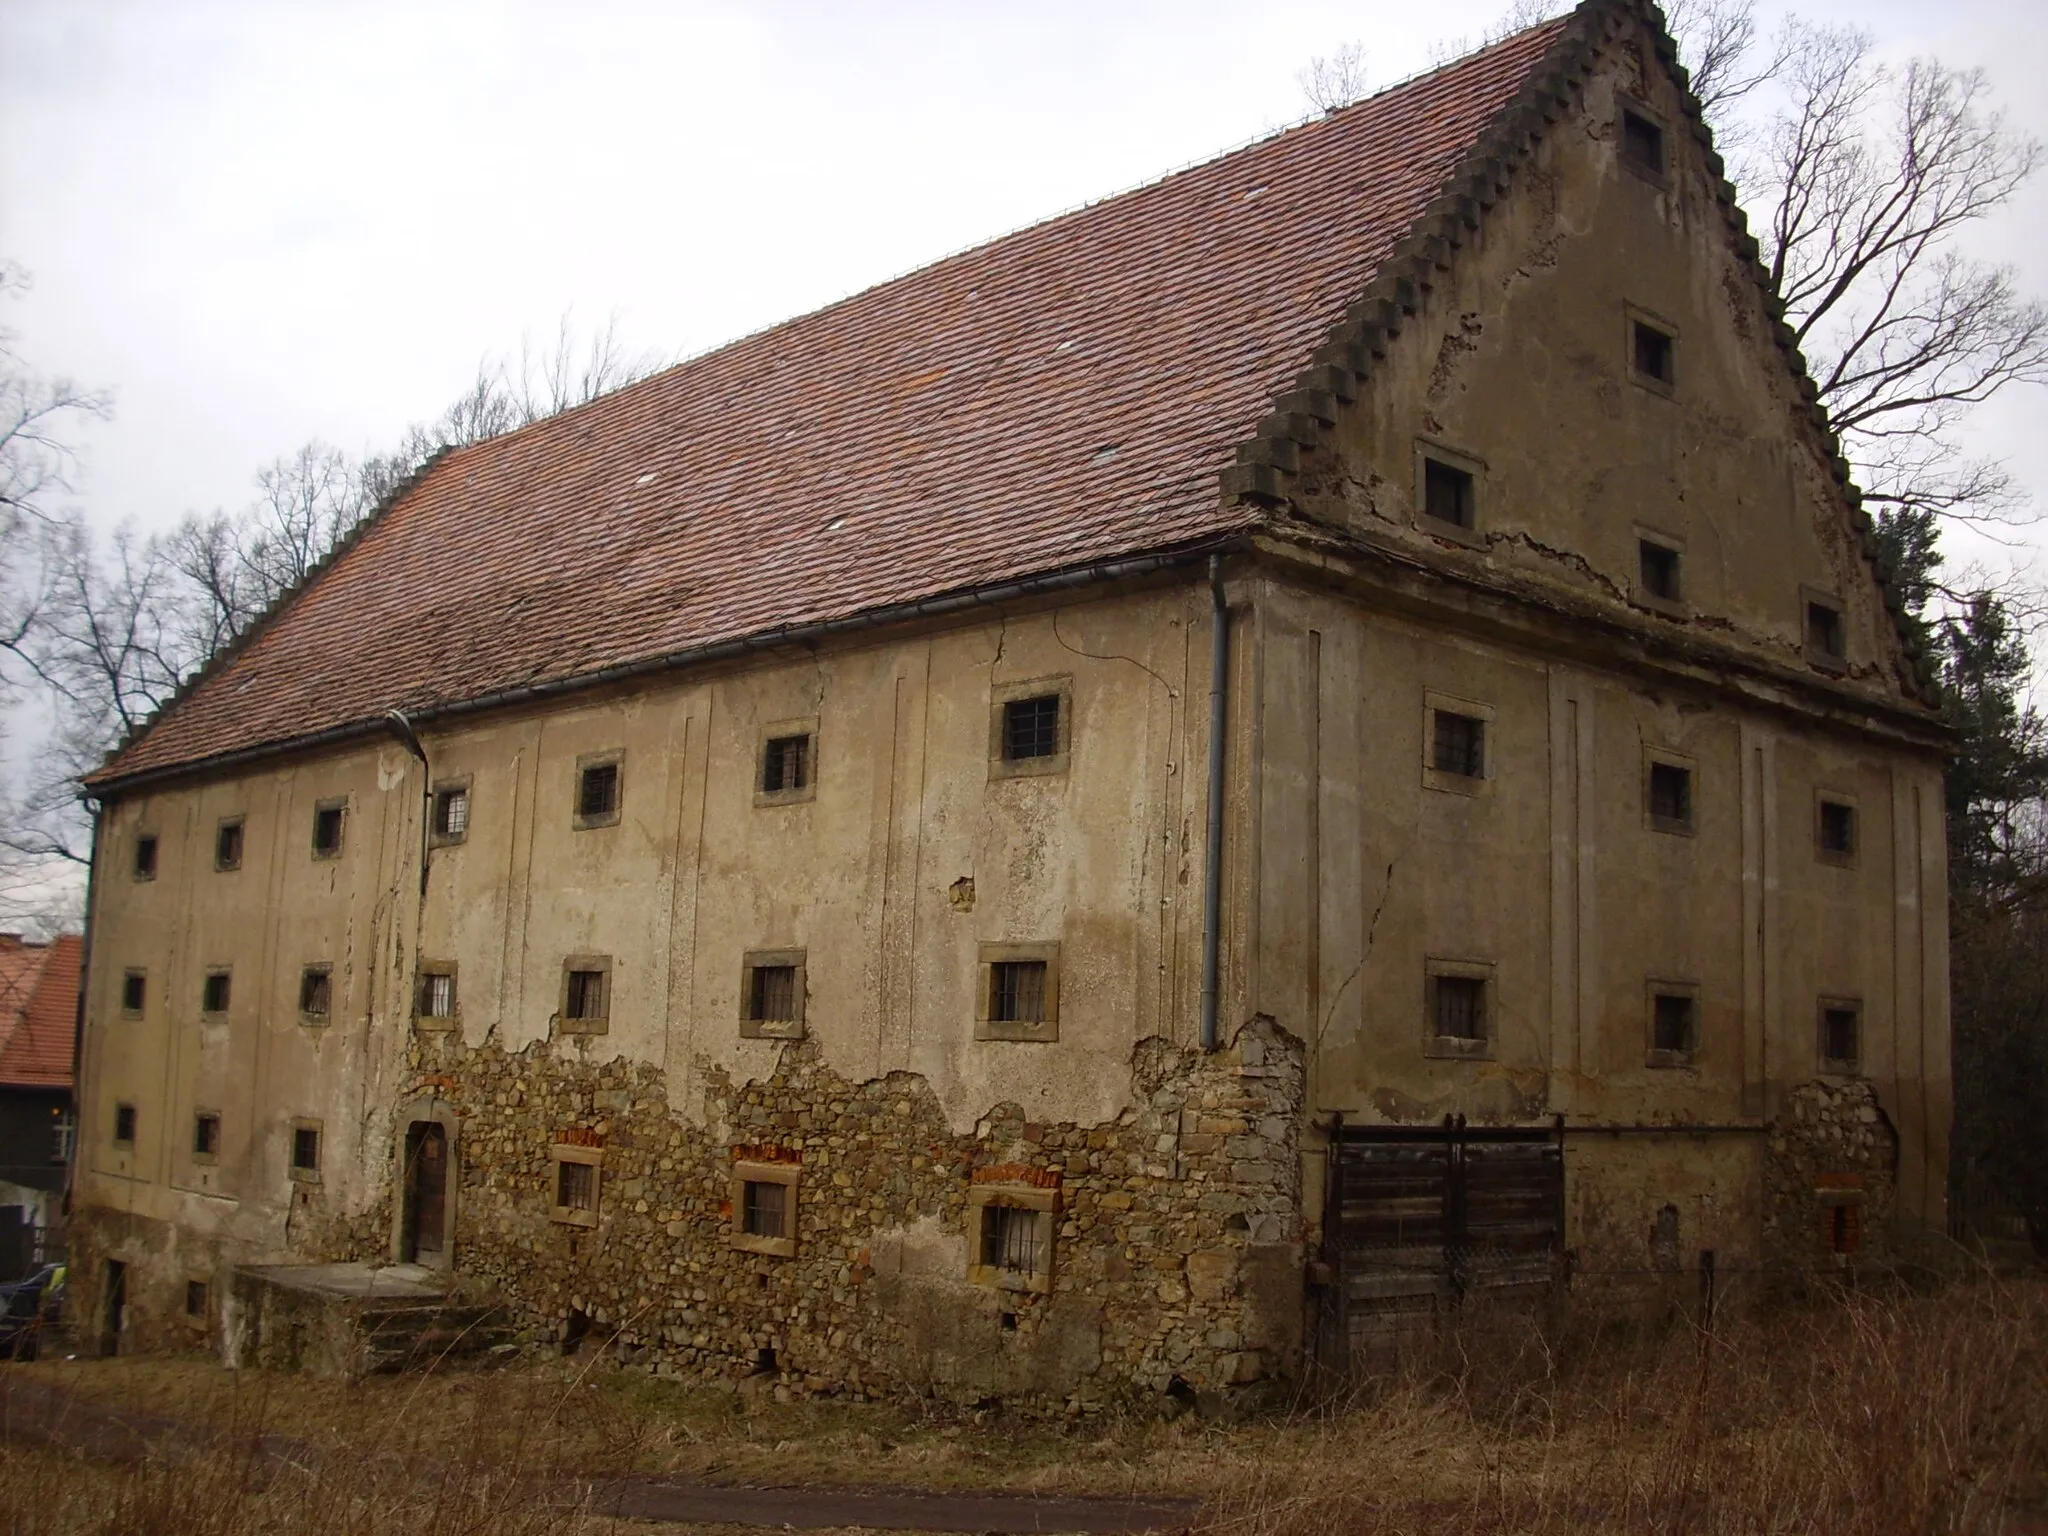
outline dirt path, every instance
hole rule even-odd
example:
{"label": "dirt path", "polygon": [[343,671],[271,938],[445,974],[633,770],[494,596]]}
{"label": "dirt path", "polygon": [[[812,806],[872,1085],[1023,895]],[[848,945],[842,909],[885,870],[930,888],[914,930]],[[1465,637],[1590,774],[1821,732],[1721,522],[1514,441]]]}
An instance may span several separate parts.
{"label": "dirt path", "polygon": [[[1002,1536],[1115,1536],[1188,1531],[1200,1515],[1193,1500],[932,1491],[906,1488],[747,1487],[638,1474],[584,1478],[556,1485],[560,1497],[594,1514],[654,1521],[820,1530],[847,1528],[990,1533]],[[212,1432],[178,1419],[115,1408],[72,1392],[25,1380],[0,1378],[0,1437],[66,1448],[97,1460],[118,1461],[187,1454],[217,1442]],[[322,1447],[293,1437],[264,1435],[256,1443],[262,1454],[281,1465],[301,1466]]]}

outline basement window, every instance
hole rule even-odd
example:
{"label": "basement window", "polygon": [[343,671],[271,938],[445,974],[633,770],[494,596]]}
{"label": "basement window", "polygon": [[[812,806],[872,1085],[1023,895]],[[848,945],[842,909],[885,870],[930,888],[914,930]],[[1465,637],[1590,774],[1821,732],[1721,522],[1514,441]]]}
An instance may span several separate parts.
{"label": "basement window", "polygon": [[796,1250],[796,1218],[800,1164],[737,1159],[733,1167],[731,1204],[732,1216],[730,1243],[736,1248],[777,1257],[794,1257]]}
{"label": "basement window", "polygon": [[588,756],[578,759],[574,825],[580,829],[614,825],[618,822],[622,798],[622,754],[614,752]]}
{"label": "basement window", "polygon": [[154,879],[157,871],[158,839],[154,834],[146,834],[138,837],[135,843],[132,870],[135,879],[145,881]]}
{"label": "basement window", "polygon": [[980,949],[981,991],[976,1038],[984,1040],[1049,1041],[1057,1040],[1058,1008],[1058,946],[1054,944],[984,945]]}
{"label": "basement window", "polygon": [[209,972],[203,980],[201,1010],[207,1014],[224,1014],[229,1008],[231,993],[231,971],[224,969]]}
{"label": "basement window", "polygon": [[437,846],[460,843],[466,840],[470,810],[470,793],[468,781],[438,785],[434,792],[431,826],[431,839]]}
{"label": "basement window", "polygon": [[124,1015],[130,1017],[140,1017],[144,1012],[146,997],[146,974],[138,970],[131,970],[124,973],[122,984],[121,1010]]}
{"label": "basement window", "polygon": [[422,965],[418,986],[416,1017],[422,1027],[451,1025],[457,1018],[456,972],[452,963],[429,963]]}
{"label": "basement window", "polygon": [[1694,773],[1691,766],[1659,758],[1650,758],[1645,766],[1645,814],[1650,829],[1666,833],[1692,835],[1695,831]]}
{"label": "basement window", "polygon": [[1620,154],[1625,165],[1661,183],[1665,175],[1665,149],[1663,128],[1643,114],[1625,107],[1621,113]]}
{"label": "basement window", "polygon": [[1805,614],[1804,627],[1806,657],[1810,664],[1827,671],[1841,671],[1846,663],[1845,627],[1840,602],[1831,597],[1808,591],[1803,596]]}
{"label": "basement window", "polygon": [[1698,987],[1690,983],[1653,980],[1649,985],[1650,1004],[1648,1065],[1655,1067],[1687,1066],[1693,1062],[1698,1047]]}
{"label": "basement window", "polygon": [[1005,1290],[1044,1294],[1051,1288],[1058,1190],[1024,1183],[976,1184],[970,1188],[969,1281]]}
{"label": "basement window", "polygon": [[331,967],[323,964],[305,966],[302,971],[299,998],[299,1011],[302,1022],[325,1023],[330,1016],[332,991]]}
{"label": "basement window", "polygon": [[1817,801],[1816,816],[1816,853],[1821,862],[1844,866],[1853,864],[1857,850],[1856,809],[1853,803],[1821,796]]}
{"label": "basement window", "polygon": [[194,1118],[192,1153],[195,1162],[214,1162],[219,1155],[221,1138],[221,1117],[216,1111],[199,1111]]}
{"label": "basement window", "polygon": [[562,1033],[604,1033],[608,1030],[611,962],[608,957],[583,956],[570,958],[565,964],[559,1028]]}
{"label": "basement window", "polygon": [[1822,999],[1819,1008],[1819,1056],[1821,1072],[1842,1075],[1853,1075],[1860,1070],[1860,1039],[1861,1003],[1851,999]]}
{"label": "basement window", "polygon": [[238,870],[242,864],[244,843],[244,824],[241,816],[220,821],[216,831],[215,868],[223,872]]}
{"label": "basement window", "polygon": [[117,1148],[133,1149],[136,1141],[137,1121],[137,1109],[132,1103],[117,1103],[115,1108],[113,1142]]}
{"label": "basement window", "polygon": [[741,992],[741,1038],[796,1039],[804,1035],[806,975],[804,950],[754,951],[744,956]]}
{"label": "basement window", "polygon": [[342,799],[322,803],[315,809],[312,849],[315,858],[334,858],[342,852],[346,802]]}
{"label": "basement window", "polygon": [[312,1120],[295,1120],[291,1130],[291,1149],[290,1176],[295,1182],[316,1183],[320,1181],[322,1131],[320,1122]]}
{"label": "basement window", "polygon": [[595,1227],[598,1223],[602,1157],[602,1148],[557,1142],[551,1149],[552,1167],[551,1220],[562,1224],[583,1227]]}
{"label": "basement window", "polygon": [[1492,965],[1486,961],[1430,960],[1425,963],[1425,1005],[1428,1055],[1459,1058],[1485,1055],[1490,1047]]}

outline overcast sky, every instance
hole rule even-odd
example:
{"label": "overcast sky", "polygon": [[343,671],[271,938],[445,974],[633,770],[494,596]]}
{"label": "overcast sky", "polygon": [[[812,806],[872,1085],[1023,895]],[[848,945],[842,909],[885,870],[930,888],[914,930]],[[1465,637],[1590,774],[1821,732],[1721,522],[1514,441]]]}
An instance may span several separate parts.
{"label": "overcast sky", "polygon": [[[315,436],[356,452],[389,446],[408,423],[437,415],[487,356],[550,340],[564,311],[592,326],[615,314],[629,344],[670,357],[689,355],[1024,223],[1222,151],[1304,114],[1297,72],[1310,57],[1362,40],[1375,87],[1430,65],[1433,45],[1486,31],[1504,1],[1299,3],[761,4],[250,0],[0,0],[0,252],[30,269],[36,288],[5,315],[35,365],[114,390],[118,415],[92,434],[80,501],[99,519],[161,525],[188,511],[243,505],[257,466]],[[1804,5],[1804,15],[1864,21],[1889,51],[1984,67],[2013,116],[2048,139],[2048,47],[2039,6],[1959,0],[1940,5]],[[2048,502],[2043,390],[2002,400],[1980,434]],[[1980,252],[2020,265],[2029,290],[2048,293],[2048,177],[1979,241]]]}

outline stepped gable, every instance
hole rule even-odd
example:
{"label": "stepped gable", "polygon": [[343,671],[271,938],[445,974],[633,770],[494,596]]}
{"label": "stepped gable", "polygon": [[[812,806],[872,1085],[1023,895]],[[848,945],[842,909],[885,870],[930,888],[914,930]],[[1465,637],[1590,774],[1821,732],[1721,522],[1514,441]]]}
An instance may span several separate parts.
{"label": "stepped gable", "polygon": [[1238,446],[1267,419],[1491,124],[1513,103],[1569,24],[1552,21],[1355,105],[1160,181],[1027,228],[683,364],[559,417],[443,455],[390,501],[329,562],[92,777],[92,784],[370,728],[391,707],[420,713],[754,637],[1125,556],[1187,548],[1252,526],[1257,502],[1218,492]]}

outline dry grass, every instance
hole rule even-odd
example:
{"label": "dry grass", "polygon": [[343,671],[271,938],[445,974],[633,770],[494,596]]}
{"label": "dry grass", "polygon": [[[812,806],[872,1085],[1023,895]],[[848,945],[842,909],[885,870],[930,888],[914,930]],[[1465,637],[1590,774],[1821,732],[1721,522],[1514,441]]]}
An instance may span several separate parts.
{"label": "dry grass", "polygon": [[[737,1483],[878,1484],[1195,1495],[1210,1502],[1216,1530],[1238,1536],[1419,1532],[1950,1532],[2048,1530],[2048,1284],[1980,1281],[1934,1297],[1863,1297],[1728,1322],[1706,1338],[1682,1323],[1650,1328],[1580,1318],[1544,1330],[1527,1321],[1470,1322],[1401,1374],[1341,1403],[1235,1425],[1116,1414],[1066,1425],[881,1405],[777,1404],[759,1395],[679,1386],[596,1361],[546,1361],[495,1373],[447,1372],[346,1383],[224,1372],[203,1359],[49,1362],[0,1374],[0,1379],[63,1386],[98,1403],[205,1425],[213,1437],[199,1448],[115,1465],[0,1441],[0,1530],[177,1533],[472,1531],[597,1533],[614,1527],[584,1510],[534,1498],[536,1482],[570,1473],[659,1472]],[[261,1434],[290,1436],[281,1458],[257,1451]]]}

